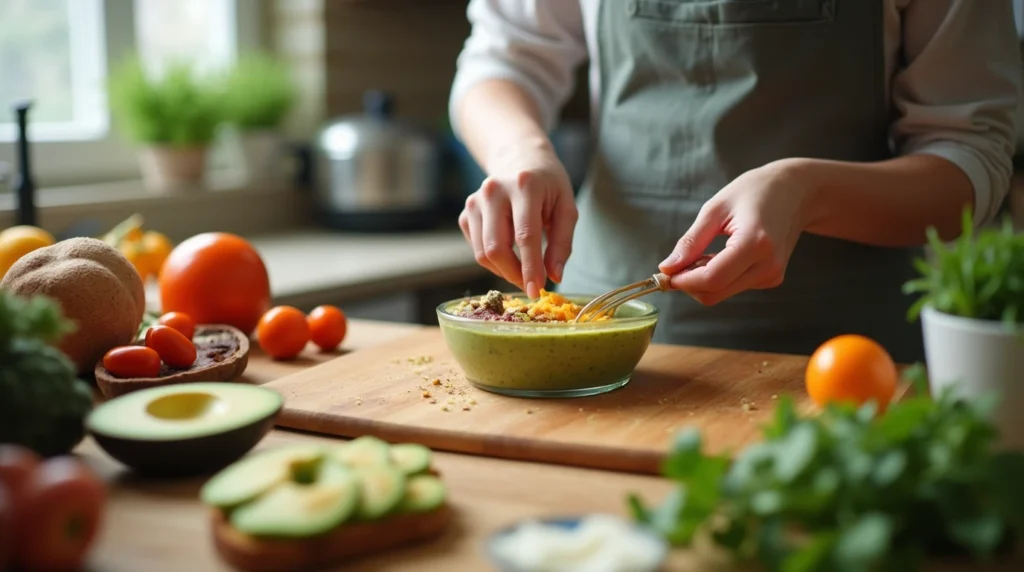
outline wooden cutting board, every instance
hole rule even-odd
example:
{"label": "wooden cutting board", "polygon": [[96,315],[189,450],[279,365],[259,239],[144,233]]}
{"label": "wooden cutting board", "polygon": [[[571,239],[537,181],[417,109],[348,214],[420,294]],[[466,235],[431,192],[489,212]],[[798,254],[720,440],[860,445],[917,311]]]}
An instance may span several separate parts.
{"label": "wooden cutting board", "polygon": [[438,450],[630,472],[658,473],[660,462],[679,430],[691,425],[701,428],[708,451],[736,451],[759,437],[760,424],[770,417],[778,396],[790,392],[802,407],[810,407],[802,379],[807,357],[652,344],[627,387],[603,395],[571,399],[528,399],[505,397],[477,389],[465,380],[437,328],[429,328],[389,343],[348,354],[264,385],[284,394],[286,402],[277,424],[284,427],[350,438],[370,433],[388,441],[415,441]]}

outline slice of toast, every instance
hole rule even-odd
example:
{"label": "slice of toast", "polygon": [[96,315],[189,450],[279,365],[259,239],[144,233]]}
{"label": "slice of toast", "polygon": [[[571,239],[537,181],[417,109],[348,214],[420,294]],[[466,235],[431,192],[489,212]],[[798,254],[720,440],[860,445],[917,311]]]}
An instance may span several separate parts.
{"label": "slice of toast", "polygon": [[212,511],[212,532],[216,549],[221,558],[236,569],[252,571],[283,571],[313,569],[342,564],[346,561],[378,552],[428,540],[442,535],[453,517],[453,510],[446,504],[430,512],[401,514],[370,522],[347,523],[326,534],[303,539],[258,538],[241,532],[232,527],[225,513],[217,508]]}

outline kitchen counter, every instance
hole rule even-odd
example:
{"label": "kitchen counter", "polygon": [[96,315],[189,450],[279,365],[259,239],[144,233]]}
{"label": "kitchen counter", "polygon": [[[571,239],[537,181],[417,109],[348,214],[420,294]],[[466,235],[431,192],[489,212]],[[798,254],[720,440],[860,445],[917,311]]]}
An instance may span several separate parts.
{"label": "kitchen counter", "polygon": [[[347,301],[455,284],[464,281],[487,277],[491,274],[476,263],[472,250],[458,229],[402,234],[354,234],[302,229],[298,231],[251,237],[251,241],[261,254],[268,268],[275,303],[308,306],[324,303],[343,303]],[[158,311],[159,301],[157,284],[151,281],[147,286],[147,302],[152,311]]]}
{"label": "kitchen counter", "polygon": [[[360,561],[346,570],[444,571],[448,572],[491,570],[484,558],[483,543],[489,533],[523,518],[599,511],[627,516],[626,494],[635,491],[652,500],[660,500],[671,488],[667,481],[654,477],[503,460],[437,452],[435,462],[449,489],[457,519],[443,537],[425,544],[399,549]],[[92,439],[87,439],[75,450],[107,481],[110,491],[104,524],[91,556],[89,569],[107,572],[218,571],[231,570],[215,554],[209,529],[209,514],[197,499],[202,478],[162,482],[137,478],[100,450]],[[419,326],[353,320],[342,351],[350,351],[371,347],[417,331]],[[272,362],[254,347],[245,376],[245,381],[262,384],[334,357],[309,351],[306,358],[292,362]],[[325,440],[329,438],[275,429],[258,445],[259,449],[291,442]],[[693,554],[678,553],[668,570],[700,570]]]}

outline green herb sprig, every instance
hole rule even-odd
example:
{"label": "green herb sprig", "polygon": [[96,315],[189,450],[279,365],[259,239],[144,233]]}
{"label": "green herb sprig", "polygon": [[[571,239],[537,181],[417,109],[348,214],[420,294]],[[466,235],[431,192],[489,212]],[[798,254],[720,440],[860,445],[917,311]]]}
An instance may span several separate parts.
{"label": "green herb sprig", "polygon": [[975,231],[970,208],[963,212],[962,234],[948,245],[940,239],[934,227],[928,229],[928,240],[932,253],[932,260],[922,258],[915,261],[915,267],[920,273],[920,277],[906,283],[902,290],[908,294],[922,294],[912,307],[907,317],[912,320],[916,319],[924,306],[929,305],[938,311],[957,316],[982,320],[1002,321],[1010,327],[1024,323],[1024,234],[1015,233],[1011,221],[1007,218],[1000,228]]}
{"label": "green herb sprig", "polygon": [[[933,400],[926,396],[908,398],[892,405],[879,417],[873,403],[860,407],[832,405],[816,416],[800,416],[789,398],[780,398],[773,420],[764,427],[764,441],[747,447],[733,462],[728,455],[705,455],[698,431],[681,432],[663,466],[663,474],[678,485],[659,506],[649,507],[636,495],[628,497],[634,518],[660,532],[675,546],[689,546],[700,531],[708,532],[714,543],[744,562],[760,562],[767,570],[791,572],[831,572],[918,569],[929,555],[953,553],[981,559],[996,553],[1024,529],[1024,455],[991,450],[997,431],[986,419],[994,399],[965,403],[946,393]],[[907,375],[923,376],[923,368],[913,368]],[[919,387],[928,383],[914,380]]]}

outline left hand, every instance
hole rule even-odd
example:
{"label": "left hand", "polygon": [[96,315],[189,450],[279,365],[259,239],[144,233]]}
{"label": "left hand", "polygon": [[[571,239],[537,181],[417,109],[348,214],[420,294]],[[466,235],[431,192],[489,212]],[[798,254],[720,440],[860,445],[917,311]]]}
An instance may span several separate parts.
{"label": "left hand", "polygon": [[[791,167],[796,164],[785,159],[748,171],[723,188],[704,204],[692,226],[678,242],[673,252],[658,268],[671,277],[671,288],[684,291],[704,305],[713,305],[746,290],[774,288],[782,284],[789,259],[810,215],[812,194],[811,186],[803,183]],[[715,254],[704,264],[691,269],[687,268],[699,259],[715,237],[726,233],[729,237],[723,250]]]}

